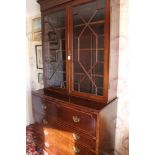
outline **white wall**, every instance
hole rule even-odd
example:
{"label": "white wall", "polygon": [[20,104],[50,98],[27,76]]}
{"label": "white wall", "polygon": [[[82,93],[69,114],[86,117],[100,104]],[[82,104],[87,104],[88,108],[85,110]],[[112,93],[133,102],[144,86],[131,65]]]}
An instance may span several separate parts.
{"label": "white wall", "polygon": [[28,44],[28,38],[26,41],[26,53],[27,51],[26,56],[26,74],[27,72],[26,76],[27,74],[26,80],[27,78],[26,89],[26,125],[28,125],[32,123],[33,123],[32,111],[31,96],[31,91],[30,78],[30,74],[29,59],[29,55],[28,51],[29,53]]}
{"label": "white wall", "polygon": [[[118,82],[118,93],[117,95],[119,99],[118,102],[117,112],[116,131],[116,138],[115,151],[115,155],[128,155],[129,153],[129,132],[128,119],[129,111],[128,113],[129,108],[128,90],[128,80],[129,62],[128,43],[128,0],[120,0],[120,3],[118,3],[118,6],[120,6],[120,19],[119,46],[119,63]],[[117,2],[117,0],[113,0],[113,1]]]}
{"label": "white wall", "polygon": [[[27,28],[26,33],[27,31],[26,38],[26,56],[27,74],[27,84],[26,107],[26,124],[32,124],[34,121],[32,111],[31,93],[31,90],[33,90],[37,89],[42,88],[42,85],[38,84],[37,81],[37,74],[38,70],[36,68],[36,64],[35,49],[35,45],[40,44],[42,43],[38,41],[32,41],[32,19],[37,17],[40,16],[40,7],[38,3],[34,0],[27,0],[27,5],[26,22],[26,26]],[[42,72],[42,71],[43,70],[39,71]]]}
{"label": "white wall", "polygon": [[32,17],[37,15],[40,14],[40,7],[38,3],[37,4],[37,0],[26,0],[26,16],[28,17]]}

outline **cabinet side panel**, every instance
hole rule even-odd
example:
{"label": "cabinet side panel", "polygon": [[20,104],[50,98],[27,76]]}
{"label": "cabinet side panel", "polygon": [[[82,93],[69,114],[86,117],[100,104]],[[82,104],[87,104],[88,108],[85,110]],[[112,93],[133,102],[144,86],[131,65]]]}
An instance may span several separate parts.
{"label": "cabinet side panel", "polygon": [[99,115],[100,119],[99,136],[99,155],[114,155],[115,139],[115,132],[116,124],[117,108],[117,100],[114,101],[108,105],[103,109],[101,111]]}
{"label": "cabinet side panel", "polygon": [[120,14],[120,10],[119,1],[117,4],[113,4],[117,2],[111,0],[111,8],[110,23],[111,21],[110,28],[110,45],[109,66],[109,84],[108,97],[108,101],[110,101],[117,97],[117,88],[118,72],[118,64],[119,48],[119,26]]}
{"label": "cabinet side panel", "polygon": [[43,113],[42,106],[42,102],[40,97],[35,95],[32,95],[32,103],[33,107],[32,105],[33,113],[33,115],[35,123],[41,123],[43,119],[43,115],[38,115],[38,113],[42,114]]}

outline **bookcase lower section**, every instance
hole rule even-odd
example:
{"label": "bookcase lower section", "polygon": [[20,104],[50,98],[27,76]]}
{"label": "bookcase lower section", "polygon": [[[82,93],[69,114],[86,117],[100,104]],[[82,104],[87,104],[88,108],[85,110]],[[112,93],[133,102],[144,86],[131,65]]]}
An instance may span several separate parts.
{"label": "bookcase lower section", "polygon": [[35,120],[36,128],[36,132],[39,133],[42,144],[43,149],[50,155],[109,155],[114,155],[115,128],[117,99],[99,110],[97,110],[82,106],[78,106],[71,103],[62,101],[62,103],[60,98],[58,99],[50,97],[41,96],[33,93],[33,111]]}

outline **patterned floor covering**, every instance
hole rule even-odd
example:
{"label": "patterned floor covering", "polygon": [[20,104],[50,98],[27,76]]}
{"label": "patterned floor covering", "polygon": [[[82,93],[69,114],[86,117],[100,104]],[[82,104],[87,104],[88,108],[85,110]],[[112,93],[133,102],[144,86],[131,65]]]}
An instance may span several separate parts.
{"label": "patterned floor covering", "polygon": [[38,143],[38,141],[37,137],[38,137],[37,133],[33,132],[35,131],[34,129],[34,125],[30,125],[26,127],[26,155],[42,155],[44,154],[42,148],[41,149],[41,144]]}

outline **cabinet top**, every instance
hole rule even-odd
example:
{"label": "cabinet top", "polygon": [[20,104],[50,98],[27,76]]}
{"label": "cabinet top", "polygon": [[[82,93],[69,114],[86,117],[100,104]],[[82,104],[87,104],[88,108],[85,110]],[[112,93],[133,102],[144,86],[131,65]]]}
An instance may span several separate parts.
{"label": "cabinet top", "polygon": [[55,3],[53,2],[65,3],[69,1],[74,1],[72,0],[37,0],[38,3],[42,3],[43,1],[43,3],[46,2],[44,3],[49,2]]}
{"label": "cabinet top", "polygon": [[57,93],[50,93],[45,89],[39,89],[41,90],[32,91],[32,94],[35,95],[36,95],[49,100],[54,100],[58,102],[64,102],[70,104],[68,105],[73,105],[81,108],[81,106],[82,106],[88,109],[89,110],[91,110],[95,112],[95,111],[97,112],[101,110],[107,105],[117,99],[115,99],[112,101],[106,104],[103,104],[99,102],[88,100],[84,99],[71,96],[69,96]]}
{"label": "cabinet top", "polygon": [[41,8],[41,11],[45,11],[46,10],[54,7],[57,6],[61,5],[68,2],[73,1],[74,0],[38,0],[36,1],[40,4]]}

